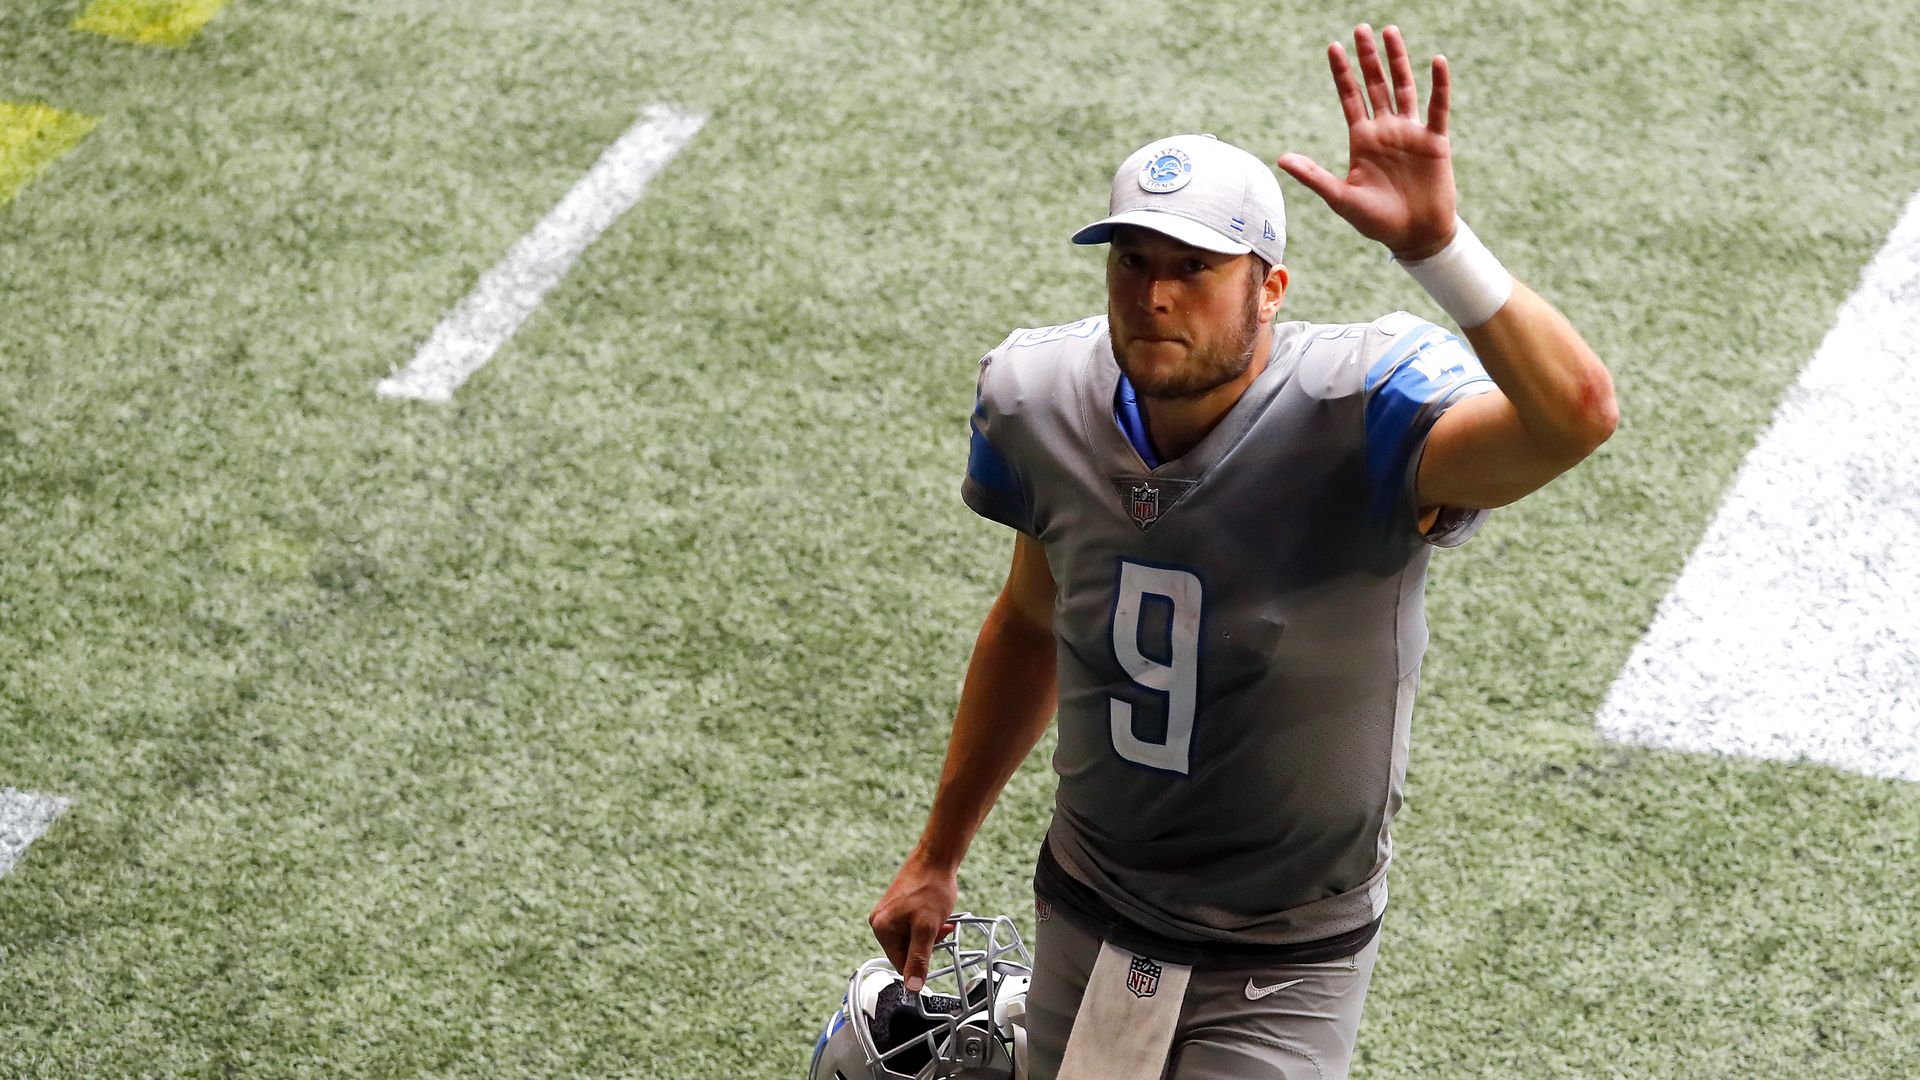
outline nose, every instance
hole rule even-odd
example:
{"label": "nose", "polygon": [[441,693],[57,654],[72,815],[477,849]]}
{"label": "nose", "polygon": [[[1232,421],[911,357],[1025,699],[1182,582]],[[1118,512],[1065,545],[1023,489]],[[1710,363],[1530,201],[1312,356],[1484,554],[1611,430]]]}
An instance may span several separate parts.
{"label": "nose", "polygon": [[1166,278],[1155,275],[1149,275],[1144,284],[1142,299],[1145,309],[1156,314],[1166,314],[1172,312],[1175,283]]}

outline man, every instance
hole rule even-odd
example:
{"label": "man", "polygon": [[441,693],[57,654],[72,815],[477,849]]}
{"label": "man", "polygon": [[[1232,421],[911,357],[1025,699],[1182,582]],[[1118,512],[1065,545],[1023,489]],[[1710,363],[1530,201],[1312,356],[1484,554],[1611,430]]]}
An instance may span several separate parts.
{"label": "man", "polygon": [[1057,806],[1035,873],[1039,925],[1026,1019],[1034,1077],[1345,1077],[1385,907],[1390,821],[1401,800],[1413,695],[1426,636],[1422,599],[1429,550],[1464,543],[1491,509],[1525,496],[1584,458],[1613,432],[1617,415],[1608,371],[1559,312],[1512,277],[1458,219],[1447,136],[1449,68],[1436,55],[1425,124],[1401,33],[1386,27],[1384,60],[1365,24],[1354,31],[1360,79],[1337,42],[1328,57],[1349,130],[1351,168],[1343,181],[1297,153],[1276,163],[1399,261],[1455,320],[1471,344],[1406,312],[1347,326],[1274,321],[1288,286],[1280,186],[1264,163],[1208,136],[1176,136],[1143,146],[1115,174],[1108,217],[1075,234],[1076,243],[1107,244],[1108,316],[1011,336],[983,360],[964,498],[977,512],[1018,529],[1010,573],[976,643],[927,829],[869,918],[878,939],[914,990],[956,898],[956,866],[1003,785],[1058,711]]}

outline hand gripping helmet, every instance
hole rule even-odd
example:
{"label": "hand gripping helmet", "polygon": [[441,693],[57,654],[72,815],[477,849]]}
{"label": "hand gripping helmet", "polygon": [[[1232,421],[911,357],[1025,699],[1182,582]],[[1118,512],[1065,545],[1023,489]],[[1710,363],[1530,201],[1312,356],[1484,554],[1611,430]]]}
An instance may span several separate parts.
{"label": "hand gripping helmet", "polygon": [[983,918],[960,912],[951,917],[954,933],[934,946],[926,984],[918,994],[907,993],[901,977],[884,957],[861,964],[851,977],[846,996],[826,1022],[815,1049],[807,1080],[1026,1080],[1025,1000],[1031,977],[1031,959],[1009,917]]}

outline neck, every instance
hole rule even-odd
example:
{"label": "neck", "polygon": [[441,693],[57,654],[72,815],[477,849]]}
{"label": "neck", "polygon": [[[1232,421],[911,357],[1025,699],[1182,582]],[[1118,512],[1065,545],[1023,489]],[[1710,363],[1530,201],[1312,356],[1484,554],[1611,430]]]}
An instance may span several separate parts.
{"label": "neck", "polygon": [[1254,343],[1252,361],[1240,376],[1197,397],[1174,399],[1141,399],[1140,404],[1151,438],[1163,461],[1171,461],[1184,455],[1200,442],[1219,422],[1267,366],[1272,343],[1271,323],[1262,323]]}

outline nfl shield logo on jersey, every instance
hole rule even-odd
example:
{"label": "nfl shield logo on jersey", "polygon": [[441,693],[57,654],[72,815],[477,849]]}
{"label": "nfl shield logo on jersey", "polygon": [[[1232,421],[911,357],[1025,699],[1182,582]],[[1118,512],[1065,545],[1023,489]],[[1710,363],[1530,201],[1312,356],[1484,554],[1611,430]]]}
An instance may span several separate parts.
{"label": "nfl shield logo on jersey", "polygon": [[1127,979],[1128,988],[1136,997],[1143,998],[1151,997],[1156,993],[1162,971],[1161,966],[1148,957],[1135,955],[1130,964]]}
{"label": "nfl shield logo on jersey", "polygon": [[1143,531],[1165,516],[1196,483],[1195,481],[1155,477],[1110,477],[1122,502],[1122,507],[1132,521]]}
{"label": "nfl shield logo on jersey", "polygon": [[1130,493],[1130,515],[1136,523],[1143,528],[1153,523],[1161,515],[1160,491],[1144,482],[1133,486]]}

